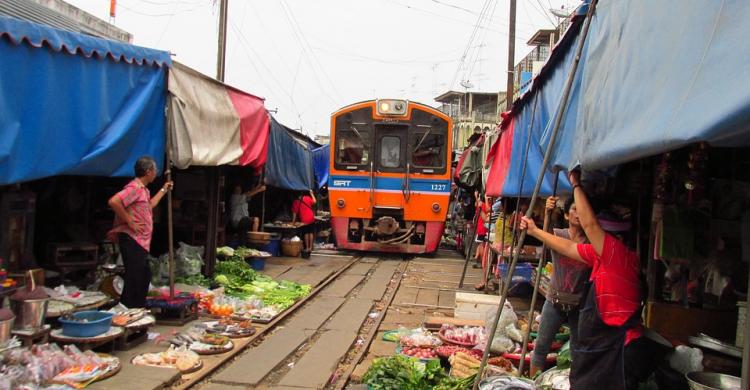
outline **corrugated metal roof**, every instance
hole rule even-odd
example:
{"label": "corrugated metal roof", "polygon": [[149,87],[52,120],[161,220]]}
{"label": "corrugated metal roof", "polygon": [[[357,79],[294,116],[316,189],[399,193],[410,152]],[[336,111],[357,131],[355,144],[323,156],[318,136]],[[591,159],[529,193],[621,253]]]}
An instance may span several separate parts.
{"label": "corrugated metal roof", "polygon": [[79,55],[89,58],[94,57],[102,59],[109,58],[115,62],[124,61],[130,64],[150,65],[170,67],[172,62],[169,52],[137,46],[108,39],[101,38],[57,28],[0,14],[0,39],[6,39],[13,44],[18,45],[25,44],[38,48],[47,47],[57,52],[64,51],[72,55]]}
{"label": "corrugated metal roof", "polygon": [[49,26],[60,29],[94,36],[101,37],[96,31],[77,21],[56,11],[29,0],[0,0],[0,14]]}

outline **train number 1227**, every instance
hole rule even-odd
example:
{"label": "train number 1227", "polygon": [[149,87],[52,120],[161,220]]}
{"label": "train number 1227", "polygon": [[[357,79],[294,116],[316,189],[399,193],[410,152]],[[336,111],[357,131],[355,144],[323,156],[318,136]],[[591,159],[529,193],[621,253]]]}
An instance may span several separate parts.
{"label": "train number 1227", "polygon": [[436,191],[444,191],[447,189],[447,185],[445,184],[432,184],[431,186],[431,190]]}

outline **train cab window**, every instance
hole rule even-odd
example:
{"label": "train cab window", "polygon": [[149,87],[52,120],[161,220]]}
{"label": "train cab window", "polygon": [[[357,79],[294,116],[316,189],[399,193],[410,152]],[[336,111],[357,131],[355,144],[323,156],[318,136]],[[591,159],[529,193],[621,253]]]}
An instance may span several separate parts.
{"label": "train cab window", "polygon": [[337,151],[336,162],[339,164],[344,164],[361,165],[369,163],[370,133],[365,131],[343,130],[337,133]]}
{"label": "train cab window", "polygon": [[401,165],[401,141],[399,137],[395,136],[385,136],[381,138],[380,146],[381,144],[380,153],[380,166],[386,168],[399,168]]}
{"label": "train cab window", "polygon": [[435,168],[440,168],[444,167],[445,145],[445,136],[442,134],[437,134],[423,131],[410,134],[410,144],[412,164],[416,167]]}

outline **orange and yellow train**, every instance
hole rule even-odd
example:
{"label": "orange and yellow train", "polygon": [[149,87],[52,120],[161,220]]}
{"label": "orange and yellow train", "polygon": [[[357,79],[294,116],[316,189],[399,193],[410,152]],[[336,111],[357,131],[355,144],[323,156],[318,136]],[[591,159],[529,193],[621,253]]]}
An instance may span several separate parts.
{"label": "orange and yellow train", "polygon": [[366,251],[409,253],[431,253],[437,249],[443,233],[451,186],[451,141],[452,121],[448,116],[429,106],[404,100],[382,99],[356,103],[340,109],[331,116],[331,146],[329,188],[332,227],[339,248]]}

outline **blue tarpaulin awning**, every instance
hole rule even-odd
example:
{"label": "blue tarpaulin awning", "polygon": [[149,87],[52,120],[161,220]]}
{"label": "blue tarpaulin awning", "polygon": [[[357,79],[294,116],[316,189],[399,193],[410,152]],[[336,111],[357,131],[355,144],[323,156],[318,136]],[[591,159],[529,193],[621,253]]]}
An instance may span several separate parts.
{"label": "blue tarpaulin awning", "polygon": [[312,154],[310,148],[298,141],[290,134],[290,130],[271,117],[270,122],[270,136],[268,144],[268,156],[265,170],[266,184],[283,189],[303,191],[313,189],[314,177],[312,162]]}
{"label": "blue tarpaulin awning", "polygon": [[[750,146],[750,90],[746,87],[750,82],[750,75],[746,71],[750,64],[750,42],[747,38],[747,21],[750,17],[750,9],[745,2],[700,0],[687,6],[680,0],[649,1],[637,0],[628,2],[602,0],[598,3],[585,44],[553,156],[552,166],[571,168],[579,164],[586,169],[599,169],[680,148],[695,142],[706,142],[719,146]],[[534,81],[531,94],[537,94],[556,109],[580,38],[580,28],[571,28],[544,69]],[[514,116],[521,111],[532,110],[533,98],[528,97],[518,100],[513,108]],[[542,151],[546,148],[554,119],[554,112],[549,117],[539,144]],[[681,18],[673,18],[678,10]]]}
{"label": "blue tarpaulin awning", "polygon": [[330,149],[330,145],[324,145],[312,150],[313,165],[316,184],[317,182],[317,190],[327,184],[329,176]]}
{"label": "blue tarpaulin awning", "polygon": [[60,175],[132,176],[135,160],[142,155],[151,155],[162,166],[165,150],[165,90],[166,68],[171,65],[169,53],[106,40],[52,28],[0,15],[0,140],[0,185]]}

